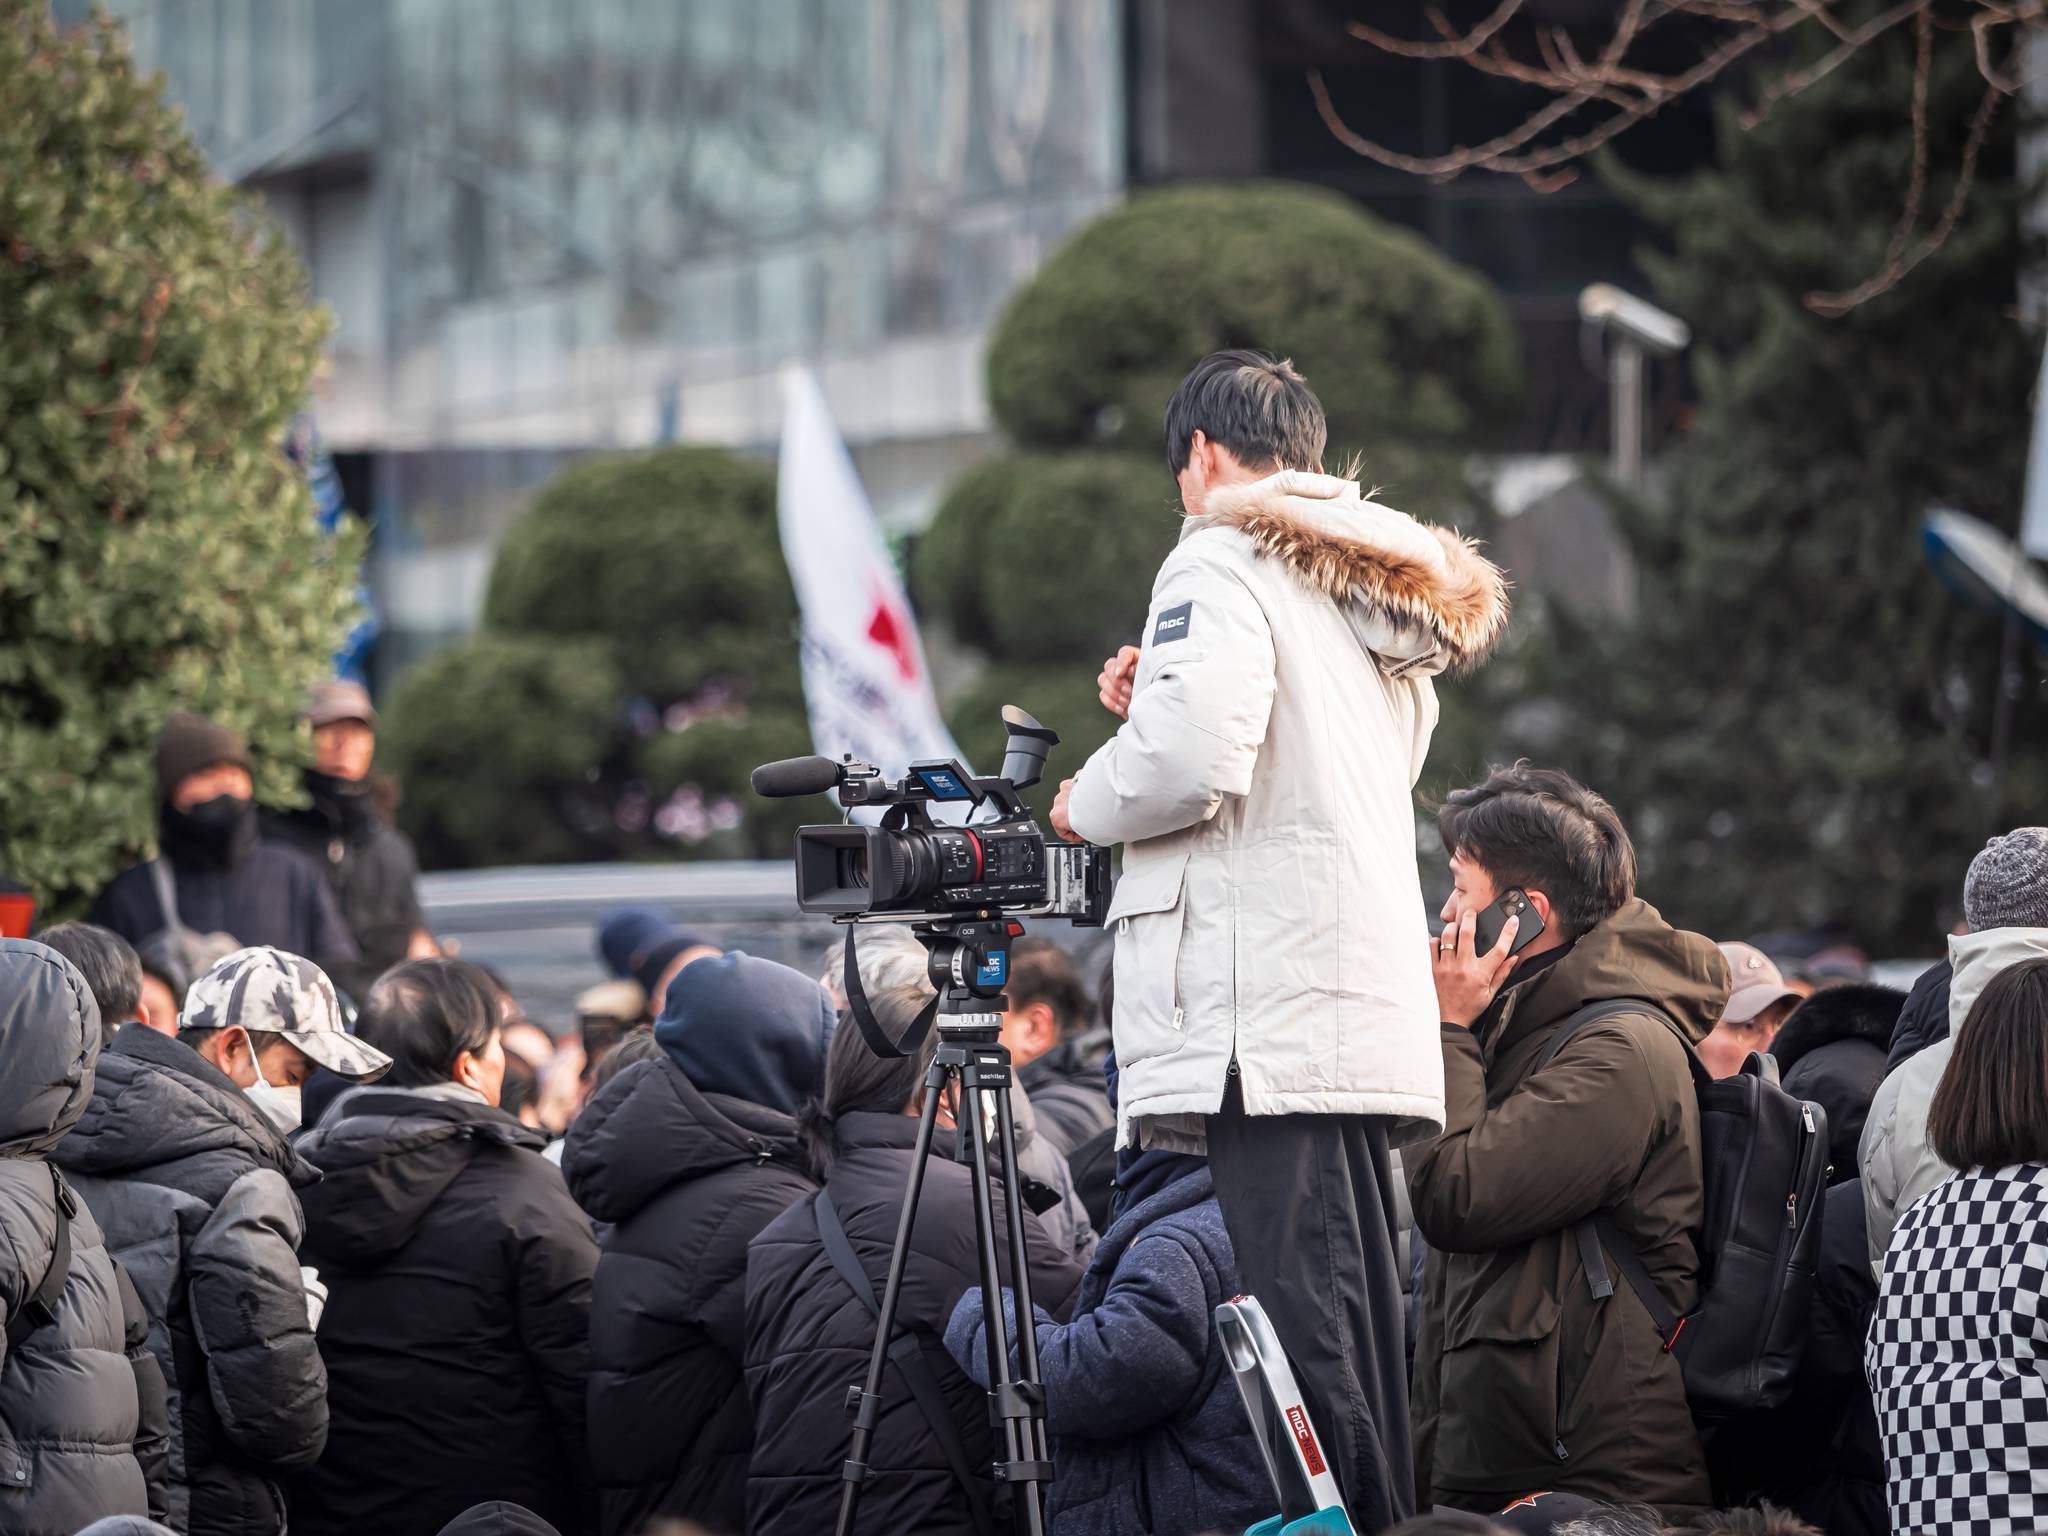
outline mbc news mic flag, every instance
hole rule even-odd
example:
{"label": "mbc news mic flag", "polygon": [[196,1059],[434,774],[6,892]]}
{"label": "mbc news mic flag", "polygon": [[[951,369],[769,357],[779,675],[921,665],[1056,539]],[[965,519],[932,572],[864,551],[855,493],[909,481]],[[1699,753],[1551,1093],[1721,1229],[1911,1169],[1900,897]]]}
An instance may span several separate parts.
{"label": "mbc news mic flag", "polygon": [[889,551],[814,374],[794,364],[782,373],[785,416],[778,465],[778,515],[780,534],[802,616],[802,674],[814,747],[833,760],[849,753],[899,778],[912,760],[960,757],[937,708],[915,621]]}

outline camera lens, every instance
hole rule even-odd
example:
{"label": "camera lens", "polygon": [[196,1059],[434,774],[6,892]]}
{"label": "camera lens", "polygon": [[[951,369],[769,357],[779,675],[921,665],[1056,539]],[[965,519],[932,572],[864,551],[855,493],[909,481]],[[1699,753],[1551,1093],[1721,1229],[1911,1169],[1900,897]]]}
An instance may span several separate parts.
{"label": "camera lens", "polygon": [[868,889],[870,884],[866,848],[839,849],[837,877],[840,886],[853,889]]}

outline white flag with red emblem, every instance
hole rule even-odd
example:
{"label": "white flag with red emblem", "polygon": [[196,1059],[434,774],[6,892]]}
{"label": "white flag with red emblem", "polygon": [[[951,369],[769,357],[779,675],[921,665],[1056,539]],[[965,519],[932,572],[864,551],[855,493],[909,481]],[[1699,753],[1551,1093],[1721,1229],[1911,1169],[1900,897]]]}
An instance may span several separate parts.
{"label": "white flag with red emblem", "polygon": [[802,674],[814,745],[818,753],[836,759],[848,753],[899,778],[912,761],[961,757],[939,713],[915,621],[882,533],[813,373],[794,364],[783,373],[785,418],[778,463],[778,514],[781,539],[801,611]]}

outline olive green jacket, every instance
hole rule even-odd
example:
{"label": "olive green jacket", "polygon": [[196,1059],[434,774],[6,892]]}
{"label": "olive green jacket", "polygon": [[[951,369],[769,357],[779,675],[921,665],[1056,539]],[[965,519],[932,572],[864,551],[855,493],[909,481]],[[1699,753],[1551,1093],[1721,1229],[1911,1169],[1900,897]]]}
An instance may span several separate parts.
{"label": "olive green jacket", "polygon": [[[1639,899],[1580,937],[1564,957],[1507,991],[1479,1033],[1444,1025],[1447,1128],[1406,1155],[1416,1227],[1431,1249],[1423,1283],[1413,1396],[1418,1491],[1434,1502],[1490,1511],[1529,1491],[1552,1489],[1678,1511],[1710,1503],[1707,1477],[1676,1357],[1665,1351],[1646,1309],[1623,1281],[1605,1301],[1593,1298],[1571,1229],[1602,1211],[1629,1240],[1681,1316],[1698,1302],[1697,1232],[1703,1217],[1700,1114],[1685,1052],[1717,1022],[1730,990],[1725,963],[1710,940],[1675,930]],[[1583,1006],[1612,998],[1647,998],[1668,1011],[1609,1017],[1586,1026],[1547,1067],[1536,1066],[1554,1031]]]}

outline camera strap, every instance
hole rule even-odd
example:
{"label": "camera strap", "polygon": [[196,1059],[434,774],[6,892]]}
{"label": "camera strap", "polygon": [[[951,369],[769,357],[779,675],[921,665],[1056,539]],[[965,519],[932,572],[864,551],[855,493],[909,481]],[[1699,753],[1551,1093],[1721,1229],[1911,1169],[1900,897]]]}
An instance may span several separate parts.
{"label": "camera strap", "polygon": [[[963,1443],[940,1384],[916,1334],[907,1331],[891,1341],[888,1352],[941,1449],[953,1475],[967,1496],[968,1508],[978,1536],[993,1536],[991,1515],[983,1504],[990,1490],[972,1472]],[[820,1188],[814,1207],[814,1218],[829,1262],[868,1312],[879,1321],[880,1308],[870,1278],[855,1255],[828,1190]]]}
{"label": "camera strap", "polygon": [[930,1032],[937,1015],[939,999],[935,994],[898,1039],[892,1040],[872,1012],[860,975],[855,946],[856,927],[849,927],[845,944],[843,986],[850,1015],[873,1053],[882,1058],[897,1058],[917,1055]]}

